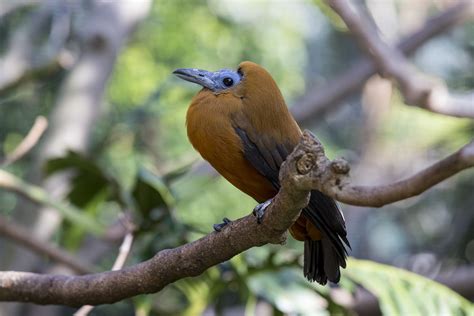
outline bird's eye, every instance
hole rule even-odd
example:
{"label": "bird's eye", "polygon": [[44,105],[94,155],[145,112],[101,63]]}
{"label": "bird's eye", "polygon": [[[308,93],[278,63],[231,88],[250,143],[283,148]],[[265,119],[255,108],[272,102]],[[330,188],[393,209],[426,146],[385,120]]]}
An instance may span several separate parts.
{"label": "bird's eye", "polygon": [[232,78],[228,77],[224,78],[223,81],[224,85],[228,87],[232,86],[234,82]]}

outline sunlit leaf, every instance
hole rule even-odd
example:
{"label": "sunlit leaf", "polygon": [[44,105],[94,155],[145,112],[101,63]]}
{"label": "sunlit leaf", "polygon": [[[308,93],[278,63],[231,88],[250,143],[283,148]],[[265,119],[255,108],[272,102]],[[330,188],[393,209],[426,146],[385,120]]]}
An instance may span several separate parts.
{"label": "sunlit leaf", "polygon": [[299,279],[301,272],[294,269],[285,269],[274,273],[268,272],[255,274],[248,281],[249,287],[254,294],[265,299],[277,308],[281,312],[290,314],[307,315],[329,315],[327,310],[328,302],[314,290],[304,284],[294,281]]}
{"label": "sunlit leaf", "polygon": [[351,258],[348,263],[344,275],[365,288],[378,297],[382,311],[384,315],[474,315],[474,305],[455,292],[441,284],[411,272],[390,266],[366,260],[359,260]]}

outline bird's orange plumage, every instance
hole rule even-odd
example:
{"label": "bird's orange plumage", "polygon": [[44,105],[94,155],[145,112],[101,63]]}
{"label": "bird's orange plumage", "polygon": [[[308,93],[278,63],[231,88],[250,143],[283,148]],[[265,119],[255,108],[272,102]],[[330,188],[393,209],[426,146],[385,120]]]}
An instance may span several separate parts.
{"label": "bird's orange plumage", "polygon": [[[263,176],[245,159],[241,142],[234,129],[236,124],[245,127],[250,127],[246,130],[256,132],[250,137],[259,138],[264,137],[294,146],[298,143],[301,135],[301,130],[290,114],[278,87],[268,72],[254,63],[244,62],[239,65],[245,76],[240,84],[221,93],[215,93],[208,89],[204,88],[194,97],[188,110],[186,120],[188,137],[195,148],[220,174],[240,190],[251,196],[259,202],[263,202],[275,196],[276,191],[268,180]],[[321,239],[320,232],[302,215],[289,230],[295,238],[302,241],[309,237],[314,240]]]}

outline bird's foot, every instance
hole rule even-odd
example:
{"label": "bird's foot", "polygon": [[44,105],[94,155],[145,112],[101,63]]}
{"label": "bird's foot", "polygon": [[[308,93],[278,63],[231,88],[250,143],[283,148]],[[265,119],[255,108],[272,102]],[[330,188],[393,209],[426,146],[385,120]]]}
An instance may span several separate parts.
{"label": "bird's foot", "polygon": [[216,232],[220,232],[223,228],[231,222],[231,220],[225,217],[224,219],[223,217],[223,222],[218,224],[214,224],[213,227]]}
{"label": "bird's foot", "polygon": [[256,216],[257,220],[257,223],[260,224],[263,222],[263,218],[266,210],[271,203],[272,201],[272,199],[270,199],[266,201],[257,205],[253,210],[253,215]]}

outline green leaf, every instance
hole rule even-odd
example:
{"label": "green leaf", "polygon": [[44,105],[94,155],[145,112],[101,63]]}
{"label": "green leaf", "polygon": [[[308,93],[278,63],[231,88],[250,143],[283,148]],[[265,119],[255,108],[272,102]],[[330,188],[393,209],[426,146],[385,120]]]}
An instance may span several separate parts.
{"label": "green leaf", "polygon": [[327,300],[320,295],[313,288],[309,287],[304,283],[296,281],[302,279],[302,274],[300,269],[286,269],[276,272],[269,272],[257,273],[248,279],[248,285],[252,293],[259,297],[263,297],[280,311],[284,313],[302,315],[328,315],[327,308],[328,304]]}
{"label": "green leaf", "polygon": [[120,197],[118,184],[114,179],[102,171],[104,170],[92,160],[76,152],[68,151],[66,156],[48,160],[45,165],[44,169],[46,174],[49,175],[59,172],[71,169],[75,171],[71,181],[71,189],[67,195],[69,200],[75,205],[81,208],[85,208],[88,204],[96,199],[98,194],[102,194],[106,190],[108,199],[113,199],[122,204],[122,200]]}
{"label": "green leaf", "polygon": [[141,168],[138,173],[132,193],[133,199],[134,197],[138,209],[144,217],[149,218],[152,211],[158,208],[164,208],[168,210],[175,205],[175,200],[171,191],[161,177],[143,168]]}
{"label": "green leaf", "polygon": [[359,284],[368,290],[379,299],[380,306],[384,315],[474,315],[474,305],[454,291],[441,284],[424,277],[411,272],[390,266],[370,261],[350,258],[344,275],[353,281]]}
{"label": "green leaf", "polygon": [[211,274],[213,270],[218,270],[214,266],[198,277],[182,279],[175,283],[174,286],[182,292],[188,301],[188,305],[185,310],[180,313],[184,316],[202,315],[207,306],[211,303],[215,301],[216,296],[225,288],[220,285],[224,284],[218,280],[213,280]]}

